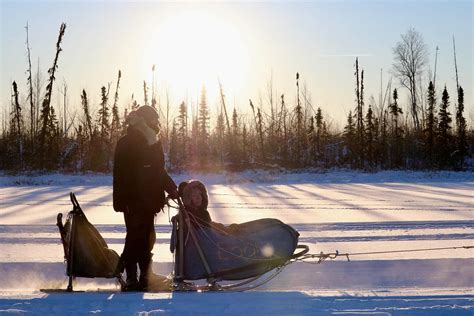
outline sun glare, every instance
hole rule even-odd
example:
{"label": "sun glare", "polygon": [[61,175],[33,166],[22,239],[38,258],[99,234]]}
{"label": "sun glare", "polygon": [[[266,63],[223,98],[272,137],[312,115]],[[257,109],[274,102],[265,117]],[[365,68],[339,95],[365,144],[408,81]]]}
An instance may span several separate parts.
{"label": "sun glare", "polygon": [[186,93],[191,97],[197,97],[202,86],[206,87],[209,99],[218,96],[218,78],[222,82],[227,94],[230,90],[236,95],[243,86],[248,66],[248,59],[244,43],[240,37],[236,26],[216,16],[212,16],[204,12],[194,11],[179,14],[162,21],[152,36],[148,50],[144,52],[143,65],[148,72],[152,64],[156,64],[156,75],[160,81],[166,82],[172,90],[178,93]]}

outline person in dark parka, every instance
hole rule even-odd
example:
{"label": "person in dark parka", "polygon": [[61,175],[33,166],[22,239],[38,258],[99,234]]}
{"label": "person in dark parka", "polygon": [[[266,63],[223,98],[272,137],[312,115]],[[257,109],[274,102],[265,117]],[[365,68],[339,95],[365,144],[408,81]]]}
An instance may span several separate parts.
{"label": "person in dark parka", "polygon": [[[163,207],[165,203],[165,191],[173,198],[178,198],[177,186],[164,168],[164,154],[161,142],[157,136],[159,129],[158,114],[151,106],[143,106],[129,114],[126,122],[129,126],[126,135],[119,139],[115,150],[113,174],[113,206],[115,211],[124,213],[124,217],[127,230],[125,244],[122,257],[127,276],[127,285],[125,290],[146,290],[151,279],[154,275],[151,270],[152,249],[156,240],[156,235],[154,227],[154,217]],[[139,280],[137,265],[140,271]]]}

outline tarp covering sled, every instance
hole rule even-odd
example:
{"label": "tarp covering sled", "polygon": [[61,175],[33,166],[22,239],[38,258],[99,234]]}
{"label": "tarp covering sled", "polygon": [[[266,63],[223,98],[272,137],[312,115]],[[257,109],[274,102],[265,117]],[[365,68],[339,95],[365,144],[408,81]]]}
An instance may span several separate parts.
{"label": "tarp covering sled", "polygon": [[175,274],[177,281],[184,280],[212,279],[217,280],[241,280],[261,275],[284,264],[293,258],[298,242],[299,233],[290,226],[276,219],[267,218],[239,224],[233,224],[227,227],[221,224],[215,223],[208,225],[200,224],[198,218],[193,217],[192,213],[187,212],[183,204],[179,200],[179,214],[173,218],[173,232],[171,240],[171,249],[175,254]]}
{"label": "tarp covering sled", "polygon": [[62,222],[62,215],[60,212],[57,217],[57,223],[60,233],[65,255],[65,260],[67,264],[66,273],[69,278],[68,290],[72,291],[72,278],[76,277],[97,278],[117,278],[122,282],[121,273],[120,256],[113,250],[108,248],[107,244],[95,227],[90,223],[81,208],[74,194],[70,192],[70,198],[73,205],[73,210],[69,212],[65,223]]}

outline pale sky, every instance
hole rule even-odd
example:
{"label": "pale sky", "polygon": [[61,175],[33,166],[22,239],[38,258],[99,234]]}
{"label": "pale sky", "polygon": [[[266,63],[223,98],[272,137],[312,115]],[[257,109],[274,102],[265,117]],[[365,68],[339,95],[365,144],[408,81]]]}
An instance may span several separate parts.
{"label": "pale sky", "polygon": [[[163,104],[167,89],[173,113],[177,113],[178,104],[185,99],[195,104],[201,85],[206,84],[211,110],[215,115],[218,104],[218,77],[223,84],[229,112],[235,107],[241,112],[249,112],[249,97],[257,106],[260,96],[267,105],[267,83],[272,76],[276,99],[284,92],[287,104],[294,105],[296,92],[295,73],[300,72],[300,86],[306,83],[314,107],[321,107],[324,114],[341,128],[349,110],[354,108],[354,57],[359,56],[360,68],[365,70],[365,93],[367,105],[372,94],[379,103],[382,68],[382,84],[384,92],[390,79],[393,60],[392,49],[409,28],[413,27],[423,36],[429,52],[428,70],[433,74],[435,61],[435,47],[439,47],[436,81],[438,96],[446,83],[453,104],[456,97],[452,36],[455,35],[459,80],[465,91],[466,115],[470,123],[474,118],[473,92],[474,55],[473,22],[474,6],[472,1],[396,1],[222,2],[203,3],[199,2],[79,1],[0,1],[1,19],[1,89],[0,102],[2,116],[10,103],[10,82],[16,79],[26,108],[27,83],[26,35],[24,27],[28,21],[32,60],[35,70],[39,59],[44,80],[48,68],[52,65],[60,23],[67,23],[56,78],[53,105],[57,106],[60,96],[56,90],[65,79],[68,85],[70,111],[80,108],[80,92],[85,88],[95,108],[100,101],[100,87],[112,83],[110,97],[114,94],[118,69],[122,71],[119,106],[122,110],[130,101],[132,92],[139,103],[143,104],[143,79],[152,87],[152,64],[156,65],[155,79],[157,92]],[[393,77],[391,89],[400,87],[398,80]],[[402,92],[401,102],[404,107],[408,102]],[[428,82],[428,71],[423,79]]]}

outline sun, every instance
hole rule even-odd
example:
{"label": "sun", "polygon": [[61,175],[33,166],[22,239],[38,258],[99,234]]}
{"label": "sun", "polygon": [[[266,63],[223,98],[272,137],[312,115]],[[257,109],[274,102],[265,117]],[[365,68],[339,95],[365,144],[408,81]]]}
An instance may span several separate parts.
{"label": "sun", "polygon": [[244,85],[248,67],[248,55],[237,26],[230,23],[223,18],[209,14],[205,11],[188,11],[173,15],[162,21],[153,33],[147,49],[143,54],[143,62],[149,70],[151,64],[156,64],[157,76],[168,84],[170,88],[177,94],[187,95],[193,98],[197,98],[202,85],[206,87],[209,100],[218,96],[218,79],[224,86],[226,93],[238,94]]}

